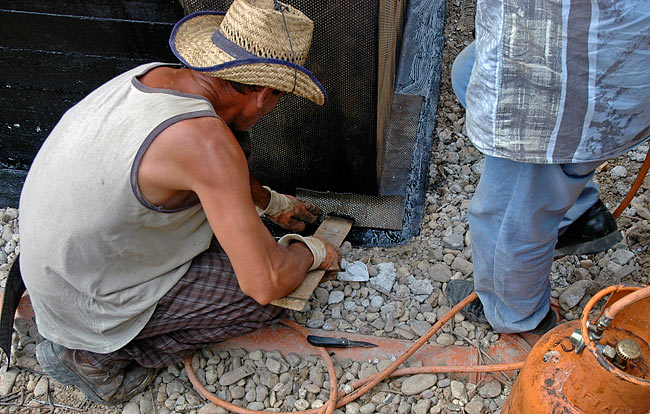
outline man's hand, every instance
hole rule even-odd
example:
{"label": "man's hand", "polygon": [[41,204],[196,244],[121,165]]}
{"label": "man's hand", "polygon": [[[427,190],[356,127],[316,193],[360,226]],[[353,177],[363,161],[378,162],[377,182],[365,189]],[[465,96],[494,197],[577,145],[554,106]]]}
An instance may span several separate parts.
{"label": "man's hand", "polygon": [[278,244],[287,247],[292,243],[297,242],[303,243],[309,250],[312,254],[313,258],[313,263],[309,270],[340,270],[341,254],[340,249],[321,237],[315,236],[304,237],[297,234],[287,234],[278,240]]}
{"label": "man's hand", "polygon": [[321,270],[330,271],[340,271],[340,265],[342,256],[340,248],[335,246],[326,240],[317,236],[313,237],[319,240],[324,244],[327,254],[325,258],[317,268],[317,269]]}
{"label": "man's hand", "polygon": [[270,193],[270,200],[268,206],[263,210],[258,207],[258,213],[265,216],[277,224],[286,229],[293,231],[300,232],[304,230],[306,223],[315,223],[322,214],[321,209],[309,202],[305,202],[295,197],[278,193],[266,186],[263,187]]}

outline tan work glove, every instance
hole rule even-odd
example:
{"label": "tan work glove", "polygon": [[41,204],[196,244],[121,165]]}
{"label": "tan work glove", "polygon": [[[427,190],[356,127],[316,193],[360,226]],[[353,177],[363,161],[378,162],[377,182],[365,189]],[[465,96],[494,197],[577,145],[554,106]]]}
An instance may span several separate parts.
{"label": "tan work glove", "polygon": [[306,237],[296,234],[287,234],[281,238],[277,243],[287,248],[293,241],[299,241],[305,244],[311,252],[314,258],[313,263],[309,270],[340,270],[341,255],[340,250],[325,240],[314,236]]}
{"label": "tan work glove", "polygon": [[270,200],[268,205],[264,210],[256,206],[257,211],[260,216],[264,215],[272,221],[284,228],[293,231],[303,231],[305,228],[305,223],[315,223],[322,214],[321,209],[309,202],[305,202],[295,197],[278,193],[267,186],[263,186],[270,194]]}

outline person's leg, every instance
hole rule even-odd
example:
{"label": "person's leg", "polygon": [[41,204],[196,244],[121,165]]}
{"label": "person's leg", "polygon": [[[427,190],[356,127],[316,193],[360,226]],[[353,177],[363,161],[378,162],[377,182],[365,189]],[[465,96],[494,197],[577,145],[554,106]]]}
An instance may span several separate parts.
{"label": "person's leg", "polygon": [[[474,41],[459,53],[454,61],[451,74],[451,81],[452,87],[457,98],[463,107],[466,107],[466,93],[474,63],[476,54]],[[598,202],[600,195],[598,187],[594,182],[590,181],[585,188],[574,205],[569,209],[560,224],[560,235],[564,229],[574,222],[584,213]],[[586,169],[590,171],[594,170],[600,162],[595,163],[575,164],[565,164],[575,167],[576,171],[581,172]]]}
{"label": "person's leg", "polygon": [[194,259],[188,271],[174,287],[161,298],[151,318],[138,336],[122,348],[114,352],[103,354],[82,350],[71,350],[46,340],[37,346],[37,357],[42,366],[51,377],[64,384],[77,386],[88,398],[97,403],[113,404],[125,401],[148,386],[155,377],[156,369],[182,361],[187,354],[196,349],[255,330],[265,325],[277,322],[284,313],[284,309],[270,305],[266,306],[260,305],[241,291],[228,257],[215,239],[209,248]]}
{"label": "person's leg", "polygon": [[[560,223],[559,230],[559,234],[563,233],[564,229],[576,220],[600,199],[600,192],[597,184],[590,180],[576,201],[567,212]],[[591,175],[602,161],[596,161],[596,162],[572,164],[563,164],[563,169],[568,175],[575,176],[580,176]]]}
{"label": "person's leg", "polygon": [[[571,254],[576,255],[597,253],[605,251],[620,241],[623,237],[617,227],[616,219],[600,199],[600,193],[596,184],[590,181],[581,194],[576,202],[565,215],[559,227],[559,237],[555,249],[555,257]],[[569,175],[576,176],[591,175],[600,162],[591,162],[576,164],[562,164],[564,171]]]}
{"label": "person's leg", "polygon": [[467,86],[468,86],[475,59],[475,42],[473,42],[461,51],[454,61],[452,68],[451,77],[452,88],[462,106],[466,108],[466,99],[465,101]]}
{"label": "person's leg", "polygon": [[284,314],[284,309],[270,305],[261,305],[241,291],[228,257],[215,238],[209,249],[195,258],[188,272],[159,302],[150,320],[137,337],[118,351],[109,354],[83,353],[96,367],[114,371],[114,366],[124,366],[133,361],[142,366],[158,368],[165,367],[183,360],[187,354],[193,350],[256,330],[265,325],[276,323]]}
{"label": "person's leg", "polygon": [[488,156],[478,187],[469,207],[469,218],[475,287],[484,308],[485,315],[496,332],[522,332],[534,329],[547,314],[550,304],[550,287],[549,278],[559,226],[565,214],[578,198],[589,181],[591,173],[583,176],[567,175],[561,165],[526,164]]}
{"label": "person's leg", "polygon": [[600,192],[597,184],[590,180],[583,191],[578,198],[575,203],[567,212],[560,223],[559,230],[560,235],[570,224],[574,222],[600,199]]}

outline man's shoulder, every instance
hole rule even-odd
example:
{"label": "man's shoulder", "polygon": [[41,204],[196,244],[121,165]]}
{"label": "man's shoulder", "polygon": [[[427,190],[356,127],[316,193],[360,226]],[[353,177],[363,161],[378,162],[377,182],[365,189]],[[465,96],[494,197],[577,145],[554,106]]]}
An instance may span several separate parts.
{"label": "man's shoulder", "polygon": [[211,143],[222,143],[227,144],[233,136],[233,133],[221,118],[213,116],[202,116],[181,120],[171,125],[160,133],[158,136],[165,139],[181,141],[184,145],[189,145],[193,143],[199,145],[205,145]]}
{"label": "man's shoulder", "polygon": [[196,160],[219,159],[227,158],[233,161],[241,157],[241,148],[229,127],[219,117],[198,117],[180,121],[170,126],[159,134],[158,140],[162,143],[161,147],[165,150],[184,158],[188,161]]}

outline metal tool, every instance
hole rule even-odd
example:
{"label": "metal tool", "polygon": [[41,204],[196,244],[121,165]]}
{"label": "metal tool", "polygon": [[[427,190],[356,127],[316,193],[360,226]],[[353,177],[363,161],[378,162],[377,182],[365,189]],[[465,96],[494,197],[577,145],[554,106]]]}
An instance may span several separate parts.
{"label": "metal tool", "polygon": [[341,337],[327,337],[311,335],[307,335],[307,340],[311,345],[319,347],[344,348],[353,347],[367,347],[365,348],[377,347],[377,345],[369,342],[348,340],[347,338]]}

